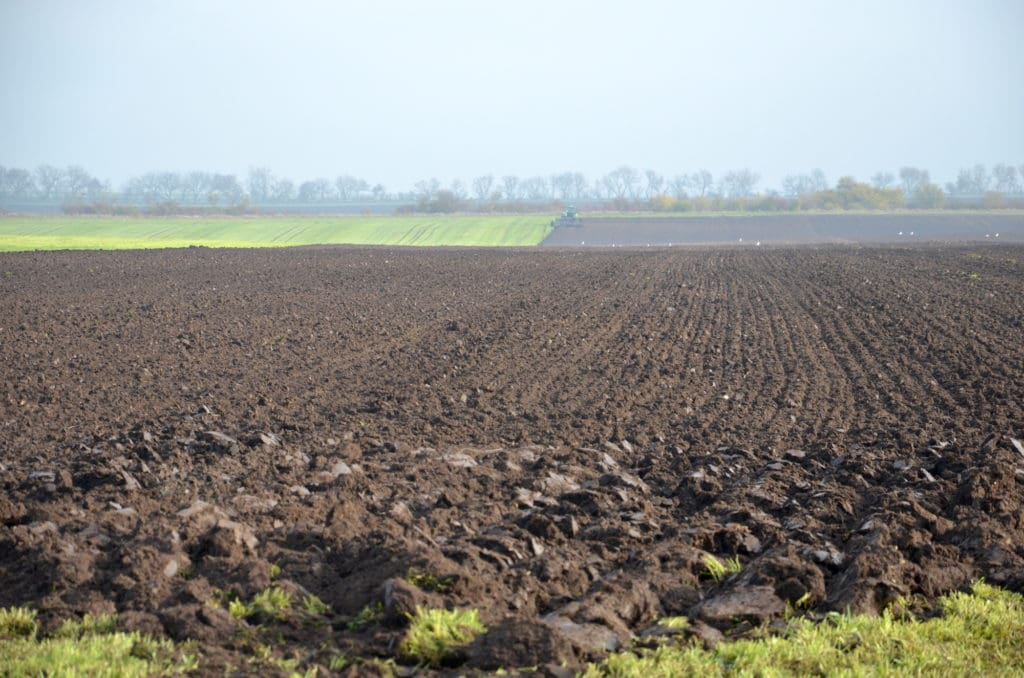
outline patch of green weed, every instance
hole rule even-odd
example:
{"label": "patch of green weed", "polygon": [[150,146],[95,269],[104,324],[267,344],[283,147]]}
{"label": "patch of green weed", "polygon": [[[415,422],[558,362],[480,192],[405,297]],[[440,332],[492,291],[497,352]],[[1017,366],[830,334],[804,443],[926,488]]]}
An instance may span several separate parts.
{"label": "patch of green weed", "polygon": [[711,554],[706,554],[703,559],[706,574],[717,583],[722,581],[731,574],[739,573],[743,569],[738,557],[730,558],[723,562]]}
{"label": "patch of green weed", "polygon": [[478,635],[487,631],[480,621],[477,610],[465,610],[425,609],[417,607],[415,615],[411,615],[409,628],[399,647],[399,655],[420,664],[435,667],[441,666],[443,662],[455,649],[467,645]]}
{"label": "patch of green weed", "polygon": [[27,607],[13,607],[9,608],[0,608],[0,639],[15,638],[33,638],[37,632],[38,626],[36,620],[37,612]]}
{"label": "patch of green weed", "polygon": [[688,618],[684,616],[677,616],[673,617],[667,617],[659,619],[657,623],[660,626],[671,629],[676,629],[680,630],[688,627],[690,623]]}
{"label": "patch of green weed", "polygon": [[332,655],[328,661],[328,668],[333,671],[340,672],[352,665],[352,660],[344,654],[338,653]]}
{"label": "patch of green weed", "polygon": [[251,614],[250,607],[243,600],[235,598],[228,601],[228,610],[231,616],[241,620],[248,618]]}
{"label": "patch of green weed", "polygon": [[280,621],[284,620],[292,606],[292,599],[290,594],[279,587],[271,587],[254,595],[250,602],[246,603],[239,598],[229,599],[228,610],[231,615],[238,619],[272,619]]}
{"label": "patch of green weed", "polygon": [[455,580],[454,576],[440,577],[432,574],[415,567],[410,567],[406,575],[406,580],[415,586],[425,591],[440,593],[447,593],[451,591],[454,586]]}
{"label": "patch of green weed", "polygon": [[112,615],[86,616],[79,620],[66,620],[51,637],[39,638],[35,612],[26,608],[0,609],[0,673],[6,676],[123,676],[130,677],[189,672],[198,668],[198,658],[166,639],[159,639],[136,632],[115,632],[116,618]]}
{"label": "patch of green weed", "polygon": [[80,620],[65,620],[53,636],[59,638],[78,638],[88,635],[113,633],[116,629],[116,615],[104,614],[95,617],[87,614]]}
{"label": "patch of green weed", "polygon": [[306,612],[312,615],[325,616],[331,614],[332,610],[331,607],[314,594],[308,594],[303,597],[303,607]]}
{"label": "patch of green weed", "polygon": [[384,615],[384,608],[382,603],[378,601],[365,607],[348,623],[347,628],[351,631],[359,631],[382,620]]}

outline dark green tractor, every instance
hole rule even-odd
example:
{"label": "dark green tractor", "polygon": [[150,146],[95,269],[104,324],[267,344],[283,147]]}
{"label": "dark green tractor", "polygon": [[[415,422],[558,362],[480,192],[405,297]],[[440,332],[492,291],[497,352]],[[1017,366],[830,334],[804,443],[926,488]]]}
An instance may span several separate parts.
{"label": "dark green tractor", "polygon": [[551,221],[551,225],[553,228],[564,227],[577,227],[582,225],[582,221],[575,206],[573,205],[568,205],[561,215],[557,218]]}

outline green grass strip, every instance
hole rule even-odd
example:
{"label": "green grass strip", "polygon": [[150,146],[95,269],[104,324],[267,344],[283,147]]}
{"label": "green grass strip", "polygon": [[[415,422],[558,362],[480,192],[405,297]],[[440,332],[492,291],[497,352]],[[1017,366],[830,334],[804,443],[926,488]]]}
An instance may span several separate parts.
{"label": "green grass strip", "polygon": [[113,615],[87,616],[81,620],[67,620],[51,637],[39,638],[35,611],[27,608],[1,608],[0,613],[0,677],[44,676],[136,677],[177,674],[195,670],[198,666],[197,656],[184,652],[168,639],[156,638],[137,632],[115,632],[116,619]]}
{"label": "green grass strip", "polygon": [[550,215],[466,215],[444,216],[411,216],[339,217],[252,217],[184,218],[62,217],[0,217],[0,251],[79,249],[143,249],[196,246],[221,247],[273,247],[322,244],[389,245],[408,246],[530,246],[538,244],[550,231]]}
{"label": "green grass strip", "polygon": [[671,676],[791,676],[819,675],[838,676],[945,676],[949,675],[1024,676],[1024,596],[979,583],[968,593],[955,593],[940,599],[941,616],[918,621],[887,612],[878,617],[832,614],[819,623],[795,619],[790,630],[781,636],[723,643],[710,652],[697,645],[665,644],[653,650],[615,654],[598,664],[591,664],[583,675],[587,678],[610,677],[621,678]]}

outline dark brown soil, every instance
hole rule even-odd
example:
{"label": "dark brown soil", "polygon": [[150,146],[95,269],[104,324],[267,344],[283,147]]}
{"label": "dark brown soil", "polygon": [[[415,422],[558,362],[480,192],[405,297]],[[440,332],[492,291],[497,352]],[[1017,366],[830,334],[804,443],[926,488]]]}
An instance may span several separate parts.
{"label": "dark brown soil", "polygon": [[[455,669],[571,665],[632,642],[664,615],[685,615],[696,621],[689,631],[707,643],[777,619],[797,600],[812,612],[848,609],[872,613],[901,594],[926,601],[980,577],[1015,590],[1024,588],[1024,268],[1024,246],[982,244],[971,247],[570,250],[445,250],[318,248],[271,251],[186,250],[136,253],[28,253],[0,255],[0,606],[32,604],[47,623],[78,614],[117,611],[123,626],[199,640],[204,673],[222,675],[225,664],[260,674],[268,665],[248,663],[259,642],[326,674],[331,655],[396,658],[407,612],[417,605],[477,607],[491,631],[451,661]],[[246,599],[271,585],[323,598],[334,610],[325,620],[294,609],[285,621],[239,622],[211,603],[234,593]],[[706,575],[705,555],[740,561],[742,572],[717,583]],[[379,602],[381,619],[350,629],[354,616]],[[432,575],[442,588],[406,581],[411,567]]]}
{"label": "dark brown soil", "polygon": [[734,216],[640,217],[583,217],[581,226],[557,228],[541,244],[551,246],[630,246],[728,243],[747,246],[774,243],[885,243],[916,244],[934,241],[957,242],[1024,242],[1024,214],[996,214],[983,212],[975,214],[823,214]]}

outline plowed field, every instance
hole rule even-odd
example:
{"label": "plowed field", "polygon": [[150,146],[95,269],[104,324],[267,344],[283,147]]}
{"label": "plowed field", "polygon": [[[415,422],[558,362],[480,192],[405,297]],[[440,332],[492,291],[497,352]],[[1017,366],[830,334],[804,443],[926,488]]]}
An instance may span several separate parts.
{"label": "plowed field", "polygon": [[[665,615],[686,615],[704,642],[782,617],[789,602],[813,614],[829,610],[876,611],[900,594],[922,603],[980,578],[1018,591],[1024,584],[1024,246],[980,244],[974,247],[546,250],[435,250],[338,248],[0,254],[0,606],[32,604],[47,623],[85,613],[118,612],[121,625],[198,641],[205,672],[245,665],[263,642],[328,676],[331,657],[396,658],[408,612],[418,605],[477,607],[490,631],[448,662],[456,667],[570,666],[624,644]],[[235,594],[244,600],[277,585],[297,602],[282,619],[240,621],[223,609]],[[707,573],[706,556],[737,558],[742,570],[718,582]],[[299,603],[306,594],[318,595],[332,611],[312,613]]]}
{"label": "plowed field", "polygon": [[707,216],[663,217],[583,217],[581,226],[554,229],[540,244],[550,246],[630,246],[741,243],[752,246],[756,243],[922,243],[932,241],[960,242],[979,241],[1021,243],[1024,239],[1024,216],[1020,212],[954,213],[875,213],[836,213],[735,216],[724,214]]}

